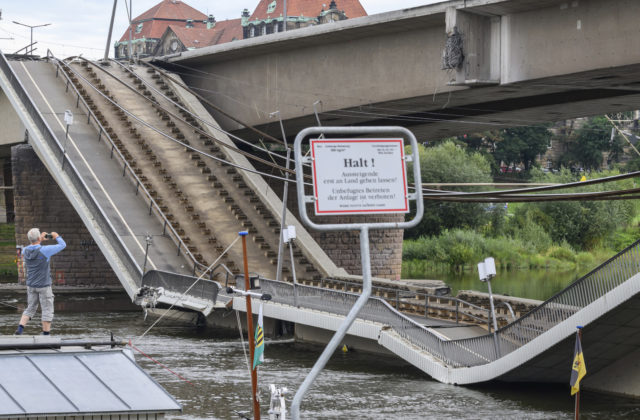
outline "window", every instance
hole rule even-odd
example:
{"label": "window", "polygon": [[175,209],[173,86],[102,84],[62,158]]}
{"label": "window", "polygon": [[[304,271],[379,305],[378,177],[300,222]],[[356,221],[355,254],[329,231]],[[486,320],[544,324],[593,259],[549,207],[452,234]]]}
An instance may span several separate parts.
{"label": "window", "polygon": [[139,33],[141,32],[143,27],[143,23],[139,23],[136,28],[135,33]]}
{"label": "window", "polygon": [[274,12],[276,8],[277,2],[278,1],[274,0],[273,2],[268,5],[267,13],[272,13]]}

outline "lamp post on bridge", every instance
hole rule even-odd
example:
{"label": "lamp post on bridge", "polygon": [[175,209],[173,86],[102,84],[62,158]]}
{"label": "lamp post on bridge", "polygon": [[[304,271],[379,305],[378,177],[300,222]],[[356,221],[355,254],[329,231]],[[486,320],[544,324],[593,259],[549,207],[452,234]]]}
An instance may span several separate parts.
{"label": "lamp post on bridge", "polygon": [[493,257],[488,257],[482,262],[478,263],[478,272],[480,281],[486,282],[488,287],[490,306],[491,313],[491,317],[493,322],[494,336],[496,351],[497,356],[500,357],[500,351],[498,343],[496,334],[498,329],[491,286],[491,280],[496,274],[495,261]]}
{"label": "lamp post on bridge", "polygon": [[29,44],[30,49],[28,53],[30,56],[33,52],[33,29],[38,27],[42,27],[51,25],[51,23],[44,24],[38,25],[29,25],[25,24],[15,21],[12,23],[16,24],[30,28],[30,46]]}

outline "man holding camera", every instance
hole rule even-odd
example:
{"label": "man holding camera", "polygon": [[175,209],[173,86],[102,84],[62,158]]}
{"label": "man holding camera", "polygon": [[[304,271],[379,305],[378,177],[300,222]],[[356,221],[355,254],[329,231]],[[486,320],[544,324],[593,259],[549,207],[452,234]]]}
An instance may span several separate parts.
{"label": "man holding camera", "polygon": [[[23,249],[22,253],[27,272],[27,292],[28,304],[20,320],[19,326],[15,333],[17,335],[21,335],[28,322],[35,314],[39,303],[41,307],[42,325],[42,335],[49,335],[54,311],[54,297],[51,286],[52,282],[49,263],[51,257],[61,251],[66,247],[65,241],[55,231],[50,234],[46,232],[40,232],[38,228],[33,228],[28,232],[27,236],[31,244]],[[41,246],[41,242],[48,239],[54,239],[58,244]]]}

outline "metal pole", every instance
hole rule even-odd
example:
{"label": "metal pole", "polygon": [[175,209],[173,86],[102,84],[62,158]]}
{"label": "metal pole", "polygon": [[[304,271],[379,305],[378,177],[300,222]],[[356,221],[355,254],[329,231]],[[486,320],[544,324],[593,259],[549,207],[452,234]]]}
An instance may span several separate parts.
{"label": "metal pole", "polygon": [[109,30],[108,35],[108,37],[106,45],[104,57],[104,61],[108,61],[108,56],[110,45],[112,35],[112,31],[114,22],[115,14],[116,12],[117,0],[114,0],[114,3],[112,13]]}
{"label": "metal pole", "polygon": [[[132,26],[131,28],[132,22],[132,0],[130,0],[129,3],[129,10],[128,8],[129,16],[129,43],[128,47],[129,51],[129,60],[131,63],[133,59],[132,40]],[[126,4],[126,0],[125,1],[125,6]]]}
{"label": "metal pole", "polygon": [[149,235],[145,236],[146,242],[145,256],[142,273],[142,278],[144,275],[146,270],[146,266],[148,257],[148,253],[149,247],[152,241],[152,237]]}
{"label": "metal pole", "polygon": [[[251,296],[247,292],[246,299],[246,305],[248,337],[250,352],[250,362],[252,390],[252,401],[255,420],[260,420],[260,409],[257,397],[257,370],[253,366],[253,362],[255,349],[253,325],[251,300]],[[248,232],[244,231],[239,233],[242,238],[243,260],[245,283],[245,291],[250,292],[250,282],[248,266],[246,238]]]}
{"label": "metal pole", "polygon": [[283,7],[284,7],[283,20],[284,20],[283,25],[283,31],[286,32],[287,30],[287,0],[284,0]]}
{"label": "metal pole", "polygon": [[498,330],[495,314],[494,303],[493,299],[491,286],[491,282],[490,277],[487,281],[489,295],[491,314],[493,324],[494,332]]}
{"label": "metal pole", "polygon": [[69,124],[66,124],[65,140],[64,141],[63,148],[63,152],[61,169],[64,169],[66,153],[66,144],[68,136],[69,126]]}
{"label": "metal pole", "polygon": [[292,271],[293,281],[294,285],[297,284],[297,280],[295,271],[295,267],[293,253],[293,239],[290,239],[289,244],[290,255]]}
{"label": "metal pole", "polygon": [[33,53],[33,27],[30,27],[30,50],[29,55],[32,55]]}
{"label": "metal pole", "polygon": [[497,357],[501,357],[501,354],[497,334],[498,327],[497,326],[497,322],[495,314],[494,303],[492,294],[491,283],[491,278],[487,278],[487,282],[489,294],[490,305],[491,311],[491,315],[493,323],[493,327],[494,331],[493,333],[494,337],[494,341],[496,352]]}
{"label": "metal pole", "polygon": [[368,226],[362,226],[360,234],[360,245],[363,276],[363,289],[362,293],[349,313],[326,347],[309,374],[307,376],[296,393],[291,408],[291,413],[293,420],[300,420],[300,407],[302,399],[330,358],[344,337],[360,311],[367,302],[371,294],[372,285],[370,263]]}
{"label": "metal pole", "polygon": [[[279,242],[278,253],[276,280],[279,281],[282,279],[282,266],[283,236],[283,232],[285,228],[286,224],[286,213],[287,209],[288,189],[289,183],[288,181],[289,177],[290,157],[291,149],[287,147],[286,164],[285,178],[283,196],[283,201],[281,221],[281,225]],[[287,138],[283,137],[285,142],[286,146],[286,139]]]}

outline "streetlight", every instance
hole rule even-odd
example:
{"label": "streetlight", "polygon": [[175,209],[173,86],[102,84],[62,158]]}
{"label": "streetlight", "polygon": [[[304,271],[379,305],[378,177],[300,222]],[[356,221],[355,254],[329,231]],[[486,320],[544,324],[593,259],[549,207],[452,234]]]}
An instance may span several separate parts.
{"label": "streetlight", "polygon": [[480,280],[487,283],[489,295],[490,305],[493,322],[494,331],[497,331],[497,323],[495,315],[494,304],[492,293],[491,284],[491,278],[495,277],[496,273],[495,263],[494,258],[490,257],[479,263],[478,264],[478,271]]}
{"label": "streetlight", "polygon": [[16,24],[30,28],[31,40],[30,45],[31,49],[29,53],[30,54],[32,54],[33,50],[33,29],[38,27],[42,27],[51,25],[50,23],[38,25],[29,25],[13,21],[14,24]]}

